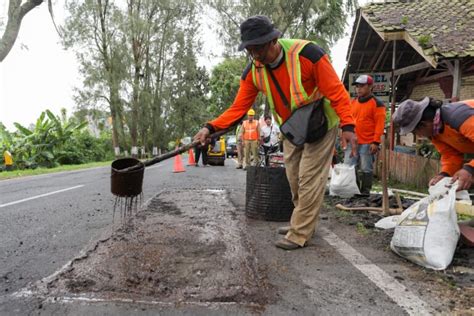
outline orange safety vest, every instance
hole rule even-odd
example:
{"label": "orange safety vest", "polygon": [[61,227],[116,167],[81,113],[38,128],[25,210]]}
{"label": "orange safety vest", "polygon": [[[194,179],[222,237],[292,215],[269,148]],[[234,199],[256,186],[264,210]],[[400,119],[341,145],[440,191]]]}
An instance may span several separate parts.
{"label": "orange safety vest", "polygon": [[243,129],[244,127],[243,136],[243,140],[258,140],[258,122],[257,120],[253,120],[253,121],[251,124],[248,119],[243,122]]}
{"label": "orange safety vest", "polygon": [[[319,88],[316,86],[310,95],[307,94],[302,83],[299,55],[303,48],[310,42],[305,40],[289,39],[279,39],[278,41],[282,48],[285,54],[285,60],[289,75],[291,84],[290,83],[291,109],[292,112],[299,108],[323,97],[323,95],[319,92]],[[266,69],[262,64],[257,61],[252,64],[252,74],[255,87],[260,91],[264,93],[267,98],[270,108],[273,112],[275,117],[280,125],[283,123],[275,108]],[[329,100],[325,98],[323,105],[325,114],[328,120],[328,129],[331,129],[339,124],[339,119]]]}

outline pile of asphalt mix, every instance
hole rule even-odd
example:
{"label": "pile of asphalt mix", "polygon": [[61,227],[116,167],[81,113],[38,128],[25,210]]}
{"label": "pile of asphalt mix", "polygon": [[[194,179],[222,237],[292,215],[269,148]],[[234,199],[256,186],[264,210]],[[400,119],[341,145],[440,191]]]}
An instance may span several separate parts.
{"label": "pile of asphalt mix", "polygon": [[115,231],[110,238],[99,243],[83,257],[75,259],[69,267],[47,285],[49,295],[57,297],[82,297],[128,301],[134,300],[170,303],[215,302],[249,303],[262,305],[266,303],[265,288],[265,278],[258,275],[254,253],[245,236],[245,220],[242,214],[236,214],[224,190],[165,191],[155,197],[126,225]]}

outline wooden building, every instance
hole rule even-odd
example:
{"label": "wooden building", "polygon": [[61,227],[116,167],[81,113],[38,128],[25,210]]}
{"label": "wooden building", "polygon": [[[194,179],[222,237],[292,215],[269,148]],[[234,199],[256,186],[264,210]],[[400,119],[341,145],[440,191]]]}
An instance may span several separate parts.
{"label": "wooden building", "polygon": [[[474,0],[388,0],[384,2],[372,3],[358,9],[347,54],[347,63],[342,79],[348,90],[352,89],[350,82],[355,74],[369,74],[388,73],[395,88],[391,104],[391,113],[395,108],[397,103],[409,98],[418,99],[428,96],[447,101],[474,99]],[[429,178],[436,170],[425,172],[426,163],[420,162],[417,156],[417,164],[409,163],[391,171],[407,174],[408,169],[423,170]],[[391,148],[397,145],[413,146],[416,142],[413,136],[396,138],[391,134]],[[400,153],[390,152],[390,160],[396,162],[401,160]],[[416,172],[413,177],[417,177]]]}

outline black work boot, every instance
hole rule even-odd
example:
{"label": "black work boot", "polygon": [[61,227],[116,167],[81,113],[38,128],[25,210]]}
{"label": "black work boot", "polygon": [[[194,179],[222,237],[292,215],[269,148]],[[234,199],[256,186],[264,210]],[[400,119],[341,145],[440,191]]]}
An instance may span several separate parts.
{"label": "black work boot", "polygon": [[359,170],[356,169],[356,173],[355,171],[356,177],[356,182],[357,186],[359,189],[359,191],[362,191],[362,177],[363,173]]}
{"label": "black work boot", "polygon": [[373,177],[372,173],[361,173],[361,189],[360,187],[361,195],[364,196],[370,196],[370,191],[372,187]]}

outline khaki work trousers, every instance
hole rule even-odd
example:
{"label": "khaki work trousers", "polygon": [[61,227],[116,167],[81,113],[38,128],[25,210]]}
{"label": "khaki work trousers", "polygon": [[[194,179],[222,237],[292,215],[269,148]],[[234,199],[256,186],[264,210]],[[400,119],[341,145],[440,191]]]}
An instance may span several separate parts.
{"label": "khaki work trousers", "polygon": [[255,166],[258,165],[259,161],[258,148],[259,144],[257,140],[244,140],[244,167],[251,166],[250,162],[251,160],[250,156],[252,155],[253,160],[253,164],[251,165]]}
{"label": "khaki work trousers", "polygon": [[301,147],[296,147],[287,140],[284,140],[284,160],[286,169],[286,173],[290,186],[294,207],[290,222],[290,229],[285,238],[301,246],[311,239],[319,220],[319,213],[323,202],[327,180],[334,149],[335,141],[337,133],[337,128],[331,128],[321,140],[315,143],[305,144]]}
{"label": "khaki work trousers", "polygon": [[242,166],[243,164],[243,142],[241,141],[237,141],[237,154],[238,166]]}

